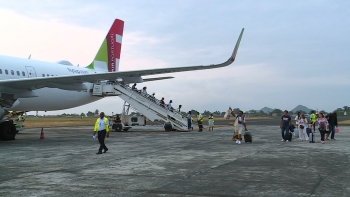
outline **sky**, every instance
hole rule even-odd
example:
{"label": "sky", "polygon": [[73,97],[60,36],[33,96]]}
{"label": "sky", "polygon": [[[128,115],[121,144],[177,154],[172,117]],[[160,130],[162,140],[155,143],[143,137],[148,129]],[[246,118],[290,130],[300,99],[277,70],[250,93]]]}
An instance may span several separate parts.
{"label": "sky", "polygon": [[[31,54],[32,59],[54,62],[66,59],[75,65],[86,66],[91,62],[115,18],[125,21],[121,56],[119,69],[123,71],[143,69],[217,64],[226,61],[230,56],[242,28],[245,30],[235,62],[228,67],[210,70],[168,74],[175,79],[138,84],[139,89],[146,85],[149,93],[155,92],[157,98],[165,97],[166,102],[173,99],[173,106],[182,105],[184,111],[193,110],[225,111],[229,106],[247,111],[252,109],[257,110],[266,107],[290,110],[300,104],[312,109],[331,111],[350,104],[349,98],[350,72],[348,68],[350,45],[350,20],[348,13],[350,2],[337,0],[298,1],[256,0],[237,1],[233,0],[206,0],[146,1],[138,0],[130,1],[112,0],[86,1],[78,0],[72,1],[64,0],[56,1],[22,0],[10,1],[0,0],[0,54],[19,57],[27,57]],[[108,114],[122,112],[123,100],[118,97],[110,97],[86,105],[64,110],[38,113],[42,115],[53,115],[65,113],[85,113],[97,109]]]}

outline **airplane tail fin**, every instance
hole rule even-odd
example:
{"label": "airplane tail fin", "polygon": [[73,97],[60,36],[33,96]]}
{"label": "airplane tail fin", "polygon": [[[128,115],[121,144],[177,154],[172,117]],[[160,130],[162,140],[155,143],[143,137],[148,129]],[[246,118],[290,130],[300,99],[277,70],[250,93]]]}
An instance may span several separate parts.
{"label": "airplane tail fin", "polygon": [[115,72],[119,70],[119,65],[121,50],[123,31],[124,25],[124,21],[117,19],[116,18],[104,40],[93,61],[90,65],[86,67],[92,69],[100,71],[109,72]]}

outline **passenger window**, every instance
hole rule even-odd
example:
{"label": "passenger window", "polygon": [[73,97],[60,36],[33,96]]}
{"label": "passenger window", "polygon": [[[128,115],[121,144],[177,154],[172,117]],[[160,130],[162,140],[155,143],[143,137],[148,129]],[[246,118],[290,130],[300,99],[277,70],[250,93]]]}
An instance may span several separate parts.
{"label": "passenger window", "polygon": [[20,76],[20,72],[18,71],[16,72],[18,76]]}
{"label": "passenger window", "polygon": [[45,74],[42,74],[43,77],[45,77]]}
{"label": "passenger window", "polygon": [[11,74],[14,75],[14,71],[12,70],[11,69]]}
{"label": "passenger window", "polygon": [[22,75],[25,76],[25,72],[23,71],[22,70]]}
{"label": "passenger window", "polygon": [[49,77],[49,74],[47,74],[47,77]]}
{"label": "passenger window", "polygon": [[8,74],[8,70],[6,68],[5,70],[6,76]]}
{"label": "passenger window", "polygon": [[0,74],[2,74],[2,69],[0,69]]}

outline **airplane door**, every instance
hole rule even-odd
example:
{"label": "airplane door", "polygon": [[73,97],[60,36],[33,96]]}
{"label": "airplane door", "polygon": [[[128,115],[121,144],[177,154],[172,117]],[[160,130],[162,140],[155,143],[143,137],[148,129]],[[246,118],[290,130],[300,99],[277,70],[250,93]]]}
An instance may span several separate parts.
{"label": "airplane door", "polygon": [[34,68],[30,66],[26,66],[26,69],[28,74],[28,78],[31,78],[36,77],[36,73]]}

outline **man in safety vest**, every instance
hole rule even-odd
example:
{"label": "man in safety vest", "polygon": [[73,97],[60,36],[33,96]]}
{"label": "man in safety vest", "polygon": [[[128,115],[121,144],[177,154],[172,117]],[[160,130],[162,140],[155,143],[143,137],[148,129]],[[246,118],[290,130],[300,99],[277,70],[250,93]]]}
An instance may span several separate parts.
{"label": "man in safety vest", "polygon": [[109,138],[109,121],[107,117],[106,119],[104,112],[101,112],[100,114],[100,118],[97,119],[95,124],[94,131],[94,137],[98,132],[98,138],[100,145],[99,151],[95,154],[102,154],[102,148],[104,151],[103,153],[105,153],[109,150],[108,149],[104,143],[105,137]]}
{"label": "man in safety vest", "polygon": [[18,116],[17,121],[21,121],[24,122],[25,121],[25,117],[24,117],[23,113],[22,113]]}
{"label": "man in safety vest", "polygon": [[203,128],[203,117],[198,111],[197,114],[197,120],[199,128],[199,131],[197,132],[202,132]]}
{"label": "man in safety vest", "polygon": [[315,133],[315,124],[312,123],[314,123],[316,121],[317,117],[314,111],[310,112],[312,113],[310,117],[310,124],[312,124],[313,124],[313,128],[313,129]]}

